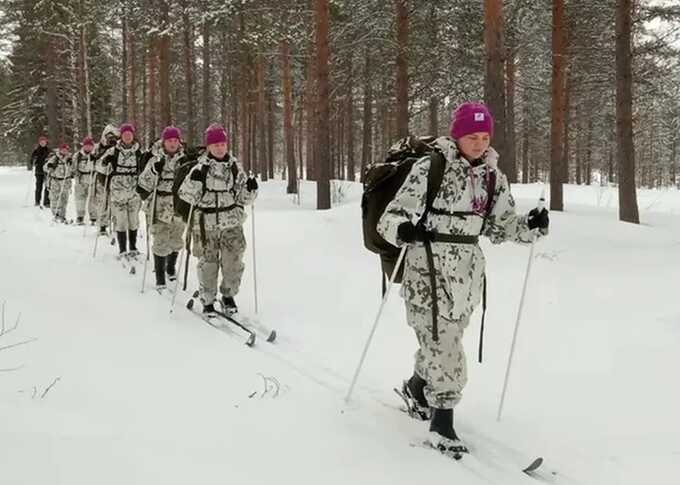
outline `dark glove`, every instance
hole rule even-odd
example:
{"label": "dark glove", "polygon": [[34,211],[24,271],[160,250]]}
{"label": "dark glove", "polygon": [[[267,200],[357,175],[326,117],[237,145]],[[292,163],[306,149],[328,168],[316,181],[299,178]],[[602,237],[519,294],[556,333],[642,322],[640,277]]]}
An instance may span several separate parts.
{"label": "dark glove", "polygon": [[110,157],[104,157],[101,162],[102,165],[104,166],[108,166],[110,163],[111,162]]}
{"label": "dark glove", "polygon": [[412,243],[416,241],[421,241],[432,240],[431,234],[427,232],[423,226],[421,225],[414,226],[411,222],[404,222],[398,226],[397,231],[398,238],[405,243]]}
{"label": "dark glove", "polygon": [[161,174],[163,170],[165,164],[165,160],[161,159],[159,160],[157,160],[153,165],[154,170],[157,174]]}
{"label": "dark glove", "polygon": [[255,177],[251,177],[247,179],[246,187],[249,192],[251,192],[257,190],[259,186]]}
{"label": "dark glove", "polygon": [[549,212],[544,208],[540,210],[536,208],[530,211],[528,215],[528,227],[532,230],[536,228],[543,229],[547,229],[549,225]]}
{"label": "dark glove", "polygon": [[190,179],[194,181],[199,181],[205,183],[205,182],[207,175],[208,168],[208,164],[204,164],[200,169],[193,169],[190,175]]}

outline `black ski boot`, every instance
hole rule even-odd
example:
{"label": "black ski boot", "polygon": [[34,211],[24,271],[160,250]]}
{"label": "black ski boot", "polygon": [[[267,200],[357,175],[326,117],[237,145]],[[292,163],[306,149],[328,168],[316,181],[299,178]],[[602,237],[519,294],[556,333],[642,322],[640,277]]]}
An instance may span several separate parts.
{"label": "black ski boot", "polygon": [[410,416],[419,420],[426,421],[431,418],[431,411],[424,394],[424,389],[427,383],[426,381],[414,372],[413,376],[408,380],[403,382],[401,393],[401,396],[404,400],[407,406],[407,410]]}
{"label": "black ski boot", "polygon": [[107,231],[107,227],[105,226],[100,226],[100,229],[98,235],[101,236],[106,236],[108,235]]}
{"label": "black ski boot", "polygon": [[76,219],[76,224],[80,226],[84,225],[84,220],[83,216],[78,216]]}
{"label": "black ski boot", "polygon": [[125,231],[117,231],[117,233],[116,233],[119,249],[119,258],[120,258],[126,255],[127,251],[127,235]]}
{"label": "black ski boot", "polygon": [[166,288],[165,273],[166,257],[154,254],[154,269],[156,280],[156,288],[159,292]]}
{"label": "black ski boot", "polygon": [[212,304],[203,305],[203,311],[202,309],[203,316],[209,318],[218,316],[217,315],[217,313],[214,307],[214,304],[210,303]]}
{"label": "black ski boot", "polygon": [[165,270],[167,274],[169,281],[173,282],[177,279],[176,276],[176,264],[178,256],[178,252],[172,252],[167,256],[166,261],[166,266]]}
{"label": "black ski boot", "polygon": [[437,449],[444,454],[455,459],[460,459],[463,453],[468,453],[469,451],[465,445],[461,442],[454,429],[453,424],[453,409],[449,409],[433,408],[430,424],[429,442],[432,447]]}
{"label": "black ski boot", "polygon": [[131,257],[135,257],[139,255],[139,252],[136,247],[137,235],[137,230],[128,230],[128,240],[130,251],[130,253]]}
{"label": "black ski boot", "polygon": [[237,314],[238,308],[233,297],[222,296],[221,301],[222,309],[226,315],[230,315]]}

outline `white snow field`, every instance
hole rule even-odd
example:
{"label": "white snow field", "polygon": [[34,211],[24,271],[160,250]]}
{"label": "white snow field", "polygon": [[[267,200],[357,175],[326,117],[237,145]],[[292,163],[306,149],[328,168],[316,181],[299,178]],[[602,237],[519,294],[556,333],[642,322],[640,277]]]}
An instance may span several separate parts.
{"label": "white snow field", "polygon": [[[189,293],[180,293],[174,314],[169,314],[169,298],[152,291],[153,273],[148,273],[146,293],[140,294],[142,267],[133,277],[114,259],[115,251],[103,238],[93,260],[94,229],[52,224],[50,211],[32,207],[32,175],[23,168],[0,169],[0,300],[5,302],[5,328],[12,327],[20,311],[19,328],[0,338],[0,369],[21,368],[0,372],[0,485],[349,484],[598,484],[676,484],[680,475],[680,396],[677,374],[680,364],[680,193],[676,190],[640,190],[641,226],[617,222],[616,188],[565,186],[566,213],[551,213],[551,235],[537,245],[503,419],[498,424],[496,416],[528,255],[529,247],[484,244],[488,265],[489,291],[484,364],[475,363],[481,313],[475,313],[466,335],[470,380],[456,414],[457,429],[473,453],[458,463],[417,445],[426,437],[427,424],[408,419],[392,389],[410,375],[416,338],[406,324],[402,301],[394,291],[377,331],[351,404],[343,400],[379,304],[380,282],[377,258],[362,248],[359,184],[347,184],[345,199],[329,211],[314,211],[314,184],[303,182],[301,207],[286,193],[283,181],[264,182],[256,208],[256,239],[260,321],[279,330],[279,341],[272,345],[260,338],[254,348],[245,347],[241,333],[227,334],[213,329],[183,308]],[[237,300],[244,314],[254,315],[251,220],[245,224],[249,242],[246,274]],[[541,185],[513,186],[520,211],[530,210],[541,191]],[[540,476],[529,477],[520,470],[538,455],[546,458]],[[195,263],[192,259],[189,290],[196,288]],[[29,344],[4,348],[34,338]]]}

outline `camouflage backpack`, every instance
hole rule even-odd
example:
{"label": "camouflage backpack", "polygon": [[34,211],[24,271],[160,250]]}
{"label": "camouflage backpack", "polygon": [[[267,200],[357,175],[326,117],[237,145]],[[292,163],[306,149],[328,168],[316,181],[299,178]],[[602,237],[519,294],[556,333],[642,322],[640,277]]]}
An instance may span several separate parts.
{"label": "camouflage backpack", "polygon": [[[409,136],[400,140],[389,149],[387,158],[383,161],[371,164],[366,168],[364,182],[364,190],[361,203],[364,246],[370,251],[379,255],[381,259],[382,272],[387,278],[391,277],[401,250],[387,241],[377,232],[377,225],[388,204],[395,196],[409,174],[414,163],[422,157],[429,155],[432,160],[428,177],[426,209],[422,221],[431,207],[442,183],[446,160],[443,154],[433,147],[434,137],[421,137]],[[403,265],[395,279],[397,283],[401,282],[403,271]],[[383,291],[385,288],[383,278]]]}

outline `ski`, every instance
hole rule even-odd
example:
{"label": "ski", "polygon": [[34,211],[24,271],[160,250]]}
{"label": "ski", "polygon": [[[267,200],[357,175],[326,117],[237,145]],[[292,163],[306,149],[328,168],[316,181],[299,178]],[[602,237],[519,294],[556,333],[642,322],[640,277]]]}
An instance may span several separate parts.
{"label": "ski", "polygon": [[[212,327],[225,333],[234,334],[226,329],[230,325],[228,324],[234,325],[243,330],[249,335],[245,343],[249,347],[253,347],[255,343],[256,337],[255,333],[240,324],[234,320],[228,317],[224,314],[220,312],[216,312],[212,314],[206,315],[201,314],[194,310],[193,309],[193,298],[186,305],[190,313],[194,315]],[[223,325],[218,324],[217,321],[223,321]]]}
{"label": "ski", "polygon": [[[274,343],[276,340],[278,335],[276,330],[266,328],[258,322],[255,322],[246,317],[242,317],[238,312],[234,313],[227,312],[223,307],[222,311],[215,312],[219,315],[228,320],[235,325],[246,330],[246,331],[254,333],[253,328],[263,336],[268,343]],[[189,310],[192,310],[199,295],[198,289],[196,290],[186,305]]]}
{"label": "ski", "polygon": [[419,421],[428,421],[430,418],[429,413],[429,409],[427,409],[427,413],[424,409],[417,409],[413,402],[411,402],[404,392],[396,388],[393,388],[393,391],[401,398],[404,403],[404,407],[399,409],[409,415],[410,417]]}
{"label": "ski", "polygon": [[539,468],[540,468],[544,461],[542,457],[538,457],[532,461],[527,467],[522,470],[525,473],[530,475]]}

